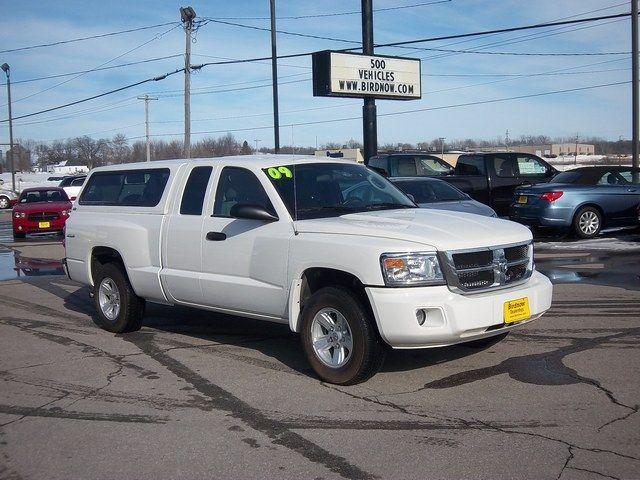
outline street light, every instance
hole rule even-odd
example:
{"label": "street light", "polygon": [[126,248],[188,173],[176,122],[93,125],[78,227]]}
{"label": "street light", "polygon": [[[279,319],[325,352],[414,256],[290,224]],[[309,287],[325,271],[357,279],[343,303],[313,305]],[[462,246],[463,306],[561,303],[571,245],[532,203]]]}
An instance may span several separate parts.
{"label": "street light", "polygon": [[9,159],[10,160],[9,165],[11,170],[12,186],[12,190],[16,191],[15,190],[15,182],[14,159],[14,145],[13,141],[12,118],[12,113],[10,79],[10,67],[7,63],[3,63],[0,67],[6,74],[7,81],[8,103],[9,131],[10,154]]}

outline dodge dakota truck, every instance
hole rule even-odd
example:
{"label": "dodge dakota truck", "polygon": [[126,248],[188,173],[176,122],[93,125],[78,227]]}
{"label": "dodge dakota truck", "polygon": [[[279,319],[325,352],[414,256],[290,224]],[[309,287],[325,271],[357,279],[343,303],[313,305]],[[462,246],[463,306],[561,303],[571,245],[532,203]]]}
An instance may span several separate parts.
{"label": "dodge dakota truck", "polygon": [[341,160],[298,156],[264,155],[204,159],[176,160],[100,167],[91,171],[73,207],[66,228],[66,266],[71,279],[90,286],[96,310],[95,322],[107,331],[122,333],[141,329],[146,302],[192,307],[284,324],[299,333],[305,355],[320,379],[342,385],[364,381],[380,369],[388,347],[401,349],[438,347],[462,343],[482,345],[507,335],[510,330],[540,317],[551,305],[552,287],[548,279],[534,269],[532,235],[526,227],[509,221],[465,213],[420,208],[385,178],[365,166]]}

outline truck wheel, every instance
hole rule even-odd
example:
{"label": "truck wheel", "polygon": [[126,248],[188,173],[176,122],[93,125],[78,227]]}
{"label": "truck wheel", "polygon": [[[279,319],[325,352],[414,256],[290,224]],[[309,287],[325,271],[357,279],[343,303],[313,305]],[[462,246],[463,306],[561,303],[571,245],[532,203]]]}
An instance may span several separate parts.
{"label": "truck wheel", "polygon": [[602,215],[596,208],[588,206],[580,209],[574,219],[573,225],[574,231],[579,238],[587,239],[596,237],[602,228]]}
{"label": "truck wheel", "polygon": [[10,204],[10,201],[8,197],[4,196],[0,196],[0,209],[5,209],[9,208]]}
{"label": "truck wheel", "polygon": [[301,336],[303,348],[310,364],[321,379],[333,384],[348,385],[359,383],[374,375],[381,368],[385,355],[385,349],[379,337],[370,314],[350,292],[330,287],[326,287],[319,290],[310,297],[305,304],[302,313]]}
{"label": "truck wheel", "polygon": [[107,263],[100,268],[95,280],[94,300],[96,309],[95,320],[98,326],[110,332],[121,333],[135,331],[141,328],[144,311],[144,300],[136,295],[121,265],[117,263]]}
{"label": "truck wheel", "polygon": [[508,336],[509,332],[503,332],[503,333],[493,336],[467,342],[460,344],[466,347],[477,349],[480,349],[494,345],[498,343]]}

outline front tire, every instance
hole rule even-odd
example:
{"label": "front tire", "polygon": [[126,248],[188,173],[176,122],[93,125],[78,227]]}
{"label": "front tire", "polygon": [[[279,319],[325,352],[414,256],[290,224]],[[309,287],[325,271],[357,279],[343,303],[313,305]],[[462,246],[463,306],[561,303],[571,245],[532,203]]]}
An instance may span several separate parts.
{"label": "front tire", "polygon": [[27,236],[26,235],[25,233],[17,232],[13,232],[13,238],[16,239],[23,239]]}
{"label": "front tire", "polygon": [[573,230],[578,237],[584,239],[588,239],[596,237],[600,232],[602,228],[602,216],[599,210],[593,207],[588,206],[580,209],[575,216],[573,224]]}
{"label": "front tire", "polygon": [[385,349],[379,336],[370,313],[351,292],[331,287],[327,287],[319,290],[306,301],[302,311],[301,326],[301,335],[302,345],[308,360],[317,375],[323,380],[332,384],[349,385],[360,383],[371,377],[381,368],[385,355]]}
{"label": "front tire", "polygon": [[136,295],[120,263],[107,263],[99,268],[95,281],[94,300],[96,311],[94,320],[97,325],[110,332],[117,333],[122,333],[135,331],[141,329],[144,312],[144,300]]}
{"label": "front tire", "polygon": [[5,196],[1,196],[0,199],[0,209],[6,209],[10,207],[10,202],[9,198]]}

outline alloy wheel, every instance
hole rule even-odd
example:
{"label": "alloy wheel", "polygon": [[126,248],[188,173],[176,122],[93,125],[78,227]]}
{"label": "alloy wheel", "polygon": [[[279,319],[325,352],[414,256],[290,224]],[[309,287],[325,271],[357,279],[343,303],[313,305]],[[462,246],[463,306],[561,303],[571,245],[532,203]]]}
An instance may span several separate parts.
{"label": "alloy wheel", "polygon": [[311,337],[314,353],[322,363],[332,368],[339,368],[345,365],[349,360],[352,354],[353,348],[353,338],[351,330],[343,314],[332,308],[323,308],[314,316],[311,326]]}
{"label": "alloy wheel", "polygon": [[108,277],[105,277],[100,284],[98,294],[98,298],[101,311],[106,318],[111,321],[115,321],[120,313],[121,300],[120,299],[120,293],[114,280]]}
{"label": "alloy wheel", "polygon": [[582,232],[586,235],[591,235],[595,234],[598,230],[600,225],[600,221],[598,216],[595,212],[591,211],[586,211],[580,216],[579,221],[579,227]]}

